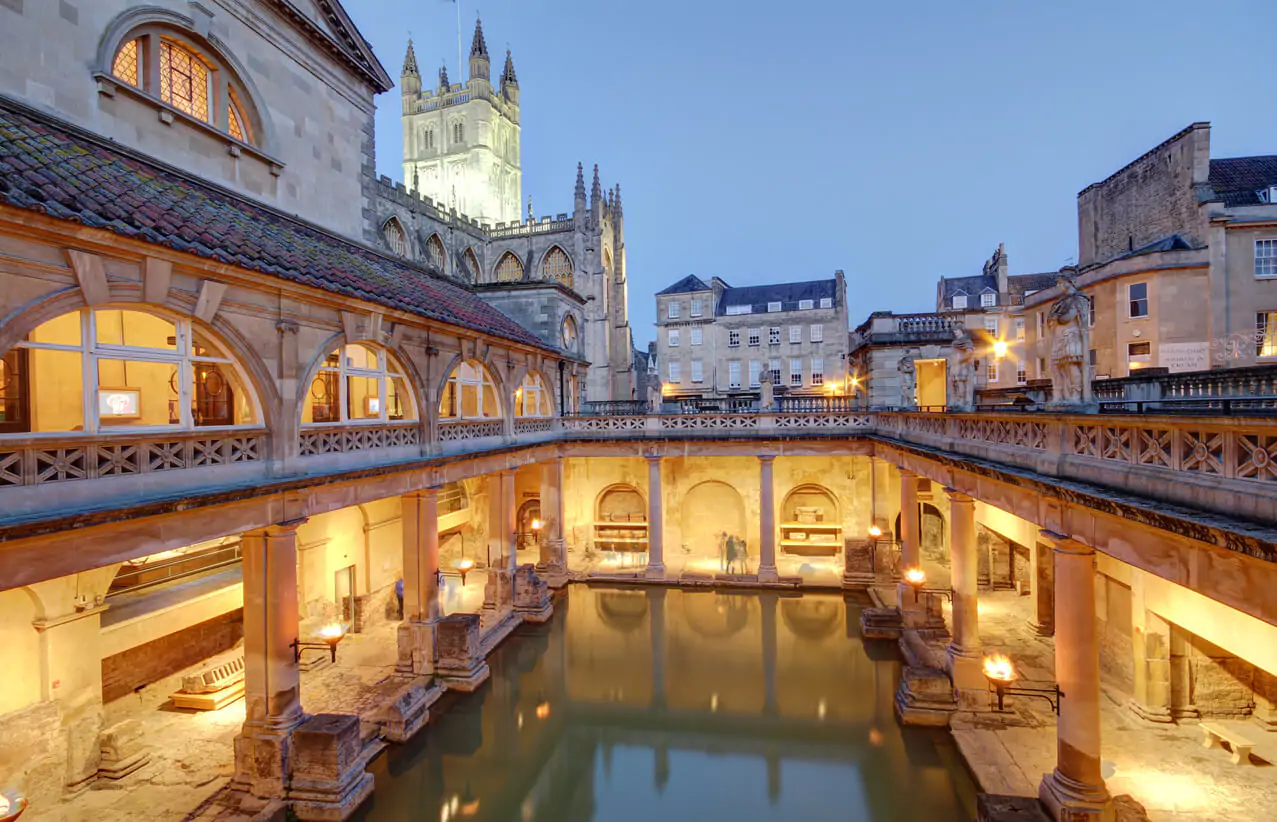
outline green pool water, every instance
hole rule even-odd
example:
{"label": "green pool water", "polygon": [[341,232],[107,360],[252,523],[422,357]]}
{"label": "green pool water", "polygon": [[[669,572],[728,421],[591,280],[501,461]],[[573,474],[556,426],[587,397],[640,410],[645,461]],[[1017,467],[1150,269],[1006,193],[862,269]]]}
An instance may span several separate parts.
{"label": "green pool water", "polygon": [[547,625],[521,628],[490,660],[491,679],[474,695],[447,696],[424,731],[408,746],[392,747],[373,764],[376,790],[357,818],[371,822],[398,820],[480,820],[640,822],[683,820],[814,820],[964,822],[973,818],[974,791],[947,734],[901,729],[892,713],[892,700],[901,669],[893,644],[861,642],[858,626],[860,603],[832,594],[783,595],[651,588],[598,588],[575,585],[557,601],[555,618]]}

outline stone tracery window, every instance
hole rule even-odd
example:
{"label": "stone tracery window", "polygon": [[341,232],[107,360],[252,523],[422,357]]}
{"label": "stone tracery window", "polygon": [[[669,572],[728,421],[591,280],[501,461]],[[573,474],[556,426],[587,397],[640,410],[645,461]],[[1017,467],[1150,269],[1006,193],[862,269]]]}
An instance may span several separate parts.
{"label": "stone tracery window", "polygon": [[498,418],[502,415],[494,380],[486,367],[478,360],[466,360],[456,366],[446,382],[440,404],[439,412],[441,419],[475,419]]}
{"label": "stone tracery window", "polygon": [[408,257],[408,246],[406,233],[397,219],[392,217],[384,224],[383,233],[388,246],[392,252],[400,256]]}
{"label": "stone tracery window", "polygon": [[546,254],[542,261],[542,278],[561,283],[569,288],[573,288],[573,267],[570,259],[560,246],[554,245]]}
{"label": "stone tracery window", "polygon": [[525,376],[522,384],[516,393],[515,402],[516,417],[547,417],[552,415],[550,394],[541,375],[535,372],[530,372]]}
{"label": "stone tracery window", "polygon": [[446,275],[447,271],[445,250],[442,242],[438,234],[432,234],[427,242],[426,247],[427,257],[430,264],[438,269],[440,273]]}
{"label": "stone tracery window", "polygon": [[225,348],[190,320],[131,308],[95,308],[70,312],[37,326],[4,357],[0,377],[0,433],[83,432],[93,434],[140,428],[168,430],[253,425],[260,421],[255,396],[241,370]]}
{"label": "stone tracery window", "polygon": [[564,318],[561,329],[561,338],[564,349],[570,352],[575,353],[577,349],[578,331],[577,324],[574,318],[570,314]]}
{"label": "stone tracery window", "polygon": [[462,257],[463,278],[468,282],[475,282],[478,278],[478,274],[480,270],[478,261],[473,249],[467,248]]}
{"label": "stone tracery window", "polygon": [[159,100],[193,119],[216,127],[235,139],[247,143],[255,143],[254,127],[245,102],[247,97],[238,79],[208,51],[187,40],[174,31],[148,26],[140,29],[122,42],[112,59],[111,72],[115,79]]}
{"label": "stone tracery window", "polygon": [[519,259],[513,252],[508,251],[501,257],[496,269],[496,280],[500,282],[517,281],[523,279],[524,269],[523,265]]}
{"label": "stone tracery window", "polygon": [[358,422],[369,423],[412,420],[416,419],[415,405],[405,375],[404,369],[395,356],[385,349],[361,343],[354,343],[337,348],[326,357],[312,381],[302,409],[302,424]]}

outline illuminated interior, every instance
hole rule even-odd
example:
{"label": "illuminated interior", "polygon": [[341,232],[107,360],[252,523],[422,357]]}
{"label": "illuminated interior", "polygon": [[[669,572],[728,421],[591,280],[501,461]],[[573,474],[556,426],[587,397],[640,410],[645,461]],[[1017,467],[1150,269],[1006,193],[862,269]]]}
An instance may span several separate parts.
{"label": "illuminated interior", "polygon": [[417,419],[415,407],[402,367],[392,353],[360,342],[340,347],[328,355],[313,379],[303,406],[302,424],[357,422],[381,422]]}
{"label": "illuminated interior", "polygon": [[501,410],[494,380],[485,366],[477,360],[468,360],[461,363],[454,369],[446,382],[440,404],[440,417],[446,419],[477,419],[500,418]]}
{"label": "illuminated interior", "polygon": [[541,375],[535,372],[529,372],[524,378],[523,383],[516,393],[515,411],[517,417],[547,417],[553,414],[550,394]]}

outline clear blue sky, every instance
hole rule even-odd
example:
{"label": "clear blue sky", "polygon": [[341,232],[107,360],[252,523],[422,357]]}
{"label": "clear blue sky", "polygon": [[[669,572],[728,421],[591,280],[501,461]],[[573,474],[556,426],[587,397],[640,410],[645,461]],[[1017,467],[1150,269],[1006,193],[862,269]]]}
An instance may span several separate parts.
{"label": "clear blue sky", "polygon": [[[1213,157],[1277,154],[1277,108],[1272,101],[1277,4],[1271,0],[1066,0],[917,0],[899,3],[798,0],[765,3],[752,0],[488,0],[462,3],[463,49],[467,55],[476,12],[481,12],[496,77],[507,45],[512,49],[521,89],[524,187],[539,214],[570,211],[576,162],[599,163],[605,185],[620,181],[624,195],[630,306],[638,346],[653,338],[654,292],[689,273],[721,276],[733,285],[827,277],[837,268],[846,271],[852,326],[875,310],[933,310],[936,278],[975,273],[1000,241],[1006,244],[1012,274],[1054,270],[1076,255],[1076,194],[1195,120],[1211,120]],[[344,0],[391,76],[398,77],[410,29],[423,76],[433,77],[442,58],[456,83],[456,8],[446,0]],[[379,172],[401,180],[400,104],[396,91],[378,97],[377,139]]]}

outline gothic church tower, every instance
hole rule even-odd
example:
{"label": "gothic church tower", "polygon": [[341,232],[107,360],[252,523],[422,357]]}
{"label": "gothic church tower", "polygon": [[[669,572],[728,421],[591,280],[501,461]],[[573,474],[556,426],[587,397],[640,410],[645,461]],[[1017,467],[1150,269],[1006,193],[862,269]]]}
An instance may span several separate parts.
{"label": "gothic church tower", "polygon": [[511,55],[507,52],[498,90],[490,82],[490,61],[481,23],[477,21],[469,58],[469,78],[466,83],[449,84],[446,68],[441,68],[437,86],[422,90],[422,82],[411,40],[408,47],[401,77],[403,112],[404,179],[406,184],[443,206],[489,224],[520,221],[521,179],[519,88]]}

